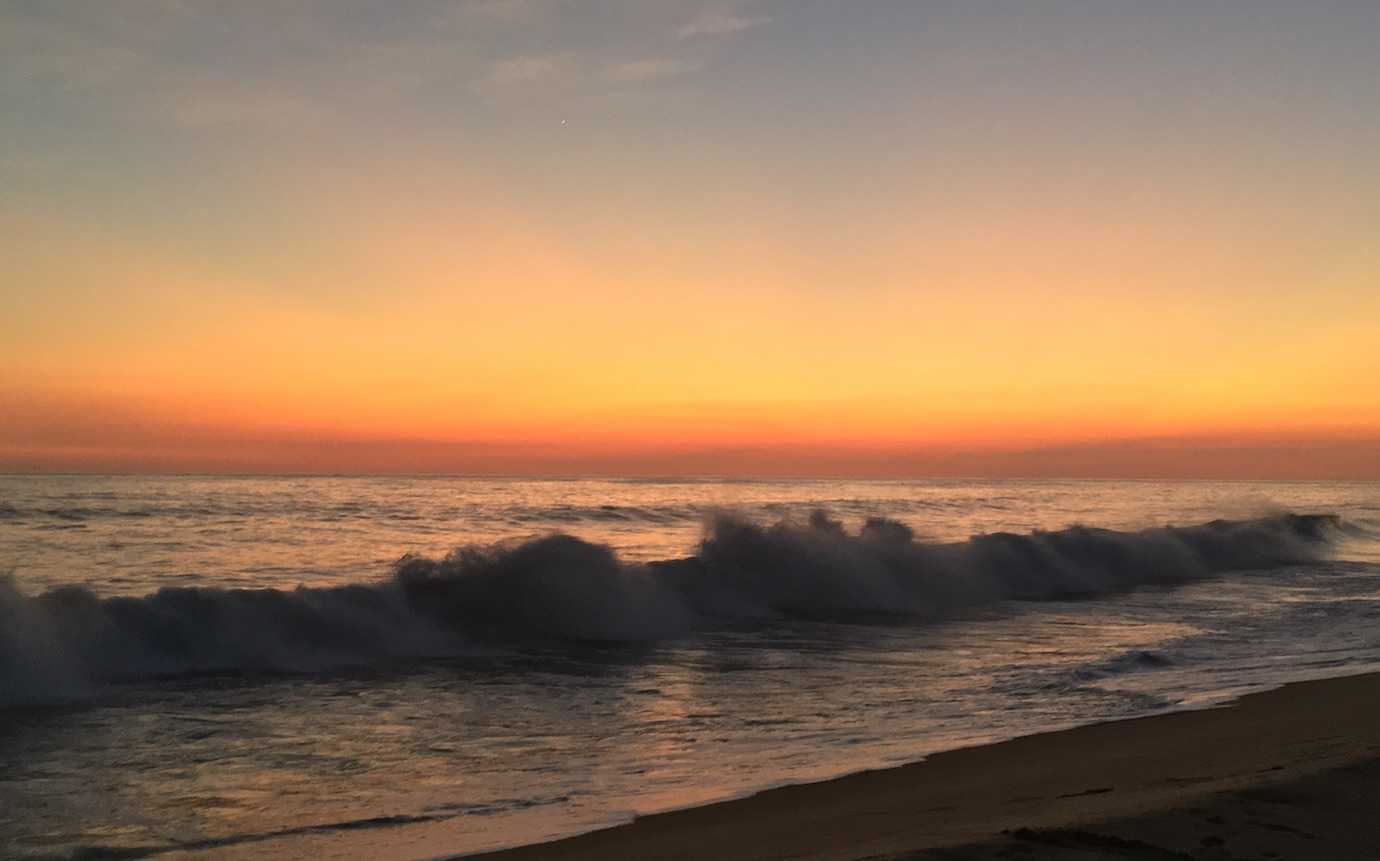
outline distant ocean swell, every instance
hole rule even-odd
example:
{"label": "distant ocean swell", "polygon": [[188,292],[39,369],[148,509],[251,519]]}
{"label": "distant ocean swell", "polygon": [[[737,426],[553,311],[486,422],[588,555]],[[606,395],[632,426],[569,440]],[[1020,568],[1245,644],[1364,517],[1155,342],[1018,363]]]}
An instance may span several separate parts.
{"label": "distant ocean swell", "polygon": [[783,521],[770,527],[723,515],[710,521],[695,556],[640,565],[621,561],[610,548],[564,534],[457,550],[440,559],[406,556],[388,579],[379,583],[285,591],[171,587],[143,597],[99,597],[85,587],[67,586],[34,596],[23,595],[12,579],[0,579],[0,704],[40,702],[80,695],[105,682],[172,674],[223,671],[306,671],[460,653],[478,644],[553,641],[647,641],[674,637],[702,627],[784,619],[932,618],[999,601],[1101,595],[1149,584],[1177,584],[1233,570],[1262,569],[1317,559],[1343,527],[1336,516],[1285,514],[1259,519],[1125,532],[1083,527],[1021,535],[998,532],[955,543],[925,543],[897,521],[873,518],[853,534],[821,511],[805,522]]}
{"label": "distant ocean swell", "polygon": [[[414,520],[420,517],[412,507],[371,506],[352,502],[316,503],[296,497],[271,500],[236,499],[220,505],[214,502],[145,504],[132,507],[118,502],[102,504],[98,498],[81,505],[49,505],[17,506],[0,500],[0,521],[72,525],[98,521],[155,518],[202,520],[209,518],[244,520],[270,515],[309,515],[321,521],[345,521]],[[694,504],[644,505],[511,505],[494,507],[481,503],[437,504],[431,514],[443,521],[472,520],[520,527],[547,524],[576,525],[584,523],[695,524],[715,515],[714,507]],[[788,518],[805,514],[817,507],[863,515],[873,506],[850,499],[801,502],[768,502],[759,507],[766,515]],[[958,503],[918,499],[886,500],[888,510],[907,513],[940,513],[961,507]],[[990,497],[980,501],[989,508],[1000,509],[1008,502],[1001,497]]]}

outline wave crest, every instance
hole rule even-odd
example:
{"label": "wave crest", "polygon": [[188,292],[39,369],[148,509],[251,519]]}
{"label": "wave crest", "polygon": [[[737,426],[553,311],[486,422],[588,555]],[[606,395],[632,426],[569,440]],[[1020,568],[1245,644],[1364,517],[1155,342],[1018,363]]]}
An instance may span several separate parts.
{"label": "wave crest", "polygon": [[763,525],[725,515],[710,521],[695,556],[640,565],[622,562],[610,548],[561,533],[518,543],[462,547],[440,559],[406,555],[382,583],[288,590],[229,590],[212,587],[164,588],[148,596],[101,598],[85,587],[64,587],[34,596],[23,595],[12,579],[0,579],[0,704],[76,696],[103,682],[167,674],[233,670],[303,671],[457,653],[478,643],[583,640],[646,641],[678,636],[698,627],[784,618],[933,617],[992,602],[1100,595],[1150,584],[1180,583],[1234,570],[1267,568],[1316,559],[1341,525],[1335,516],[1286,514],[1260,519],[1124,532],[1085,527],[1027,534],[995,533],[955,543],[926,543],[900,522],[872,518],[854,533],[821,511],[806,521]]}

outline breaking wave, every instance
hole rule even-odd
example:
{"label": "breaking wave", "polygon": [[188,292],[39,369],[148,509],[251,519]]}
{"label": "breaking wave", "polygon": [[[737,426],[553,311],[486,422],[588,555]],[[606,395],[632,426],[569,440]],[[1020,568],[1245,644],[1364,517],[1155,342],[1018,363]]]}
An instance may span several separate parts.
{"label": "breaking wave", "polygon": [[1160,651],[1136,649],[1108,657],[1079,668],[1074,672],[1074,676],[1081,681],[1094,681],[1132,673],[1159,669],[1174,666],[1175,662],[1171,657]]}
{"label": "breaking wave", "polygon": [[926,543],[900,522],[871,518],[855,533],[820,511],[806,521],[763,525],[723,515],[711,521],[693,557],[637,565],[621,561],[610,548],[561,533],[512,544],[462,547],[440,559],[406,555],[384,582],[324,588],[233,590],[207,587],[165,588],[144,597],[100,597],[83,586],[62,587],[30,597],[10,579],[0,579],[0,704],[75,697],[105,682],[161,675],[219,671],[301,671],[458,654],[478,644],[553,641],[648,641],[680,636],[696,628],[782,619],[931,618],[994,602],[1092,596],[1153,584],[1176,584],[1234,570],[1269,568],[1318,558],[1341,525],[1336,516],[1284,514],[1267,518],[1125,532],[1085,527],[1027,534],[993,533],[954,543]]}

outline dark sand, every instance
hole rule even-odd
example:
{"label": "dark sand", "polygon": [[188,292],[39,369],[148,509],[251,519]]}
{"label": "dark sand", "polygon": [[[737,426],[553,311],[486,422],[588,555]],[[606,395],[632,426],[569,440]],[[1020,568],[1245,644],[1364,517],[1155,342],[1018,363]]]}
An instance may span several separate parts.
{"label": "dark sand", "polygon": [[627,825],[546,844],[475,856],[496,861],[539,859],[829,859],[1091,859],[1095,858],[1300,859],[1380,859],[1380,678],[1380,674],[1301,683],[1247,697],[1229,707],[1101,724],[940,754],[913,765],[765,792],[749,798],[643,818]]}

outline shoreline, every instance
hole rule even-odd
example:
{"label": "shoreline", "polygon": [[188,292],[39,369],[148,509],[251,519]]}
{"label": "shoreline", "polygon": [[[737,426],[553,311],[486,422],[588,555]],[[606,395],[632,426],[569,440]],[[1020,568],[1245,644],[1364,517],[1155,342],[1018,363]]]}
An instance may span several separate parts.
{"label": "shoreline", "polygon": [[[1290,838],[1310,841],[1305,857],[1380,857],[1380,826],[1362,827],[1380,806],[1380,672],[1289,683],[1217,706],[1105,722],[938,753],[916,763],[765,790],[750,796],[649,815],[621,825],[543,843],[453,857],[489,861],[571,860],[628,857],[724,861],[786,858],[845,861],[907,857],[992,858],[1195,857],[1184,851],[1224,853],[1227,841],[1268,847]],[[1252,794],[1288,806],[1291,823],[1274,821],[1265,813],[1242,813]],[[1174,850],[1133,835],[1168,836]],[[1341,841],[1326,850],[1317,840]]]}

